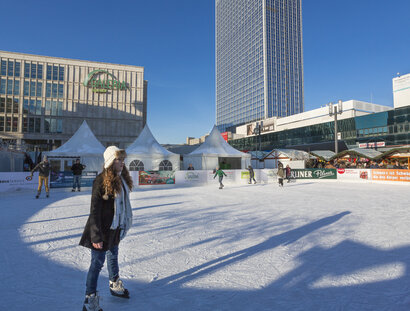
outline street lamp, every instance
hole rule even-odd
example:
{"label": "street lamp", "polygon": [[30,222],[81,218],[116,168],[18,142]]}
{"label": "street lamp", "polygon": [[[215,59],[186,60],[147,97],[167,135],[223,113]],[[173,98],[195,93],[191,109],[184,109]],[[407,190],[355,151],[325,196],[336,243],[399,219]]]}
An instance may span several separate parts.
{"label": "street lamp", "polygon": [[334,129],[335,149],[335,154],[339,153],[338,152],[338,133],[337,120],[337,116],[338,114],[342,114],[343,110],[343,107],[342,100],[339,100],[337,104],[333,105],[333,104],[331,101],[329,104],[329,116],[334,116]]}

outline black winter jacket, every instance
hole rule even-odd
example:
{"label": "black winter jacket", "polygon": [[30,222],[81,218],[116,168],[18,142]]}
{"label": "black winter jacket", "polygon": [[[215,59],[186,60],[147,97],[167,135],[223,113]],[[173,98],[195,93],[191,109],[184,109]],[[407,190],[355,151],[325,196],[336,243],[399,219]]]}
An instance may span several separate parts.
{"label": "black winter jacket", "polygon": [[95,249],[92,245],[92,243],[96,243],[103,242],[103,251],[106,251],[119,244],[120,240],[120,228],[113,230],[110,229],[114,215],[114,197],[110,195],[107,201],[102,198],[105,192],[102,184],[103,178],[102,174],[99,174],[94,181],[92,191],[90,214],[86,224],[79,244],[88,248]]}
{"label": "black winter jacket", "polygon": [[85,169],[85,165],[78,163],[76,163],[72,165],[71,170],[73,171],[73,175],[81,175],[83,170]]}
{"label": "black winter jacket", "polygon": [[39,163],[31,170],[31,174],[33,174],[37,169],[39,172],[39,176],[46,177],[48,177],[50,173],[50,163],[48,162],[44,162],[44,161]]}

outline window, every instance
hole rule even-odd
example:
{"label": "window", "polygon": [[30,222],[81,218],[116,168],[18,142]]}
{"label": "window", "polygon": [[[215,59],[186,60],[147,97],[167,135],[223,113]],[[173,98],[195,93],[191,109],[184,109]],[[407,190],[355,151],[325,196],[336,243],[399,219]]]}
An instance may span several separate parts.
{"label": "window", "polygon": [[34,118],[29,118],[29,122],[28,131],[29,133],[33,133],[34,131]]}
{"label": "window", "polygon": [[15,69],[14,76],[16,77],[20,77],[20,62],[15,62]]}
{"label": "window", "polygon": [[12,61],[8,61],[8,76],[14,76],[14,62]]}
{"label": "window", "polygon": [[59,69],[59,81],[64,81],[64,67],[60,66]]}
{"label": "window", "polygon": [[37,65],[35,64],[31,64],[31,78],[36,79],[37,77]]}
{"label": "window", "polygon": [[62,133],[62,119],[57,119],[57,133]]}
{"label": "window", "polygon": [[56,133],[56,119],[51,119],[50,125],[50,129],[51,133]]}
{"label": "window", "polygon": [[52,79],[56,81],[57,79],[58,81],[58,66],[54,66],[53,64],[53,77]]}
{"label": "window", "polygon": [[56,101],[52,101],[51,111],[51,115],[56,116],[57,114],[57,103]]}
{"label": "window", "polygon": [[[7,62],[4,60],[2,60],[1,63],[1,70],[0,74],[4,76],[6,76],[7,68]],[[3,121],[3,126],[4,124],[4,119]]]}
{"label": "window", "polygon": [[17,117],[13,117],[12,120],[12,132],[17,132],[18,130],[18,119]]}
{"label": "window", "polygon": [[13,91],[13,80],[9,79],[8,78],[7,87],[7,93],[8,95],[12,95]]}
{"label": "window", "polygon": [[144,165],[142,161],[138,160],[134,160],[130,163],[129,168],[129,170],[132,171],[144,171]]}
{"label": "window", "polygon": [[5,98],[0,98],[0,113],[4,113],[5,111],[5,102],[6,102]]}
{"label": "window", "polygon": [[23,133],[27,133],[28,131],[28,119],[29,118],[25,117],[23,119]]}
{"label": "window", "polygon": [[42,109],[42,104],[41,100],[36,100],[36,115],[41,115],[41,109],[42,111],[41,107]]}
{"label": "window", "polygon": [[15,95],[19,95],[19,82],[21,81],[15,80],[14,83],[14,89],[13,94]]}
{"label": "window", "polygon": [[51,97],[51,83],[47,83],[46,86],[46,97]]}
{"label": "window", "polygon": [[159,166],[159,170],[162,171],[172,171],[172,164],[171,162],[167,160],[163,160],[160,164]]}
{"label": "window", "polygon": [[36,92],[36,96],[39,97],[43,96],[42,95],[42,82],[37,82]]}
{"label": "window", "polygon": [[12,109],[13,103],[11,98],[7,98],[6,101],[6,113],[10,113],[10,114],[12,113]]}
{"label": "window", "polygon": [[6,92],[6,79],[1,79],[0,82],[0,94],[5,94]]}
{"label": "window", "polygon": [[24,76],[25,78],[29,78],[30,76],[30,63],[24,63]]}
{"label": "window", "polygon": [[44,133],[50,133],[50,119],[48,118],[47,117],[44,121]]}
{"label": "window", "polygon": [[52,74],[52,67],[51,65],[47,65],[47,69],[46,78],[47,80],[51,80]]}
{"label": "window", "polygon": [[36,133],[40,133],[41,127],[41,120],[40,118],[36,118],[35,121],[35,131]]}
{"label": "window", "polygon": [[34,82],[30,82],[30,96],[34,96],[33,97],[36,95],[36,83]]}
{"label": "window", "polygon": [[4,117],[0,116],[0,132],[3,132],[4,130],[4,124],[5,126],[4,121]]}
{"label": "window", "polygon": [[36,111],[35,102],[35,100],[30,100],[29,113],[34,115]]}
{"label": "window", "polygon": [[43,65],[41,64],[38,65],[37,74],[37,78],[39,79],[43,79]]}
{"label": "window", "polygon": [[24,99],[23,102],[23,113],[25,114],[29,113],[29,103],[28,99]]}
{"label": "window", "polygon": [[63,84],[59,84],[58,87],[58,98],[63,98],[64,96],[64,89],[63,91],[64,86]]}
{"label": "window", "polygon": [[6,132],[10,132],[11,130],[11,117],[6,117]]}
{"label": "window", "polygon": [[51,113],[51,101],[46,101],[45,106],[45,115],[50,115]]}
{"label": "window", "polygon": [[63,104],[62,102],[58,102],[57,109],[57,114],[58,116],[62,116],[62,112]]}
{"label": "window", "polygon": [[53,82],[52,87],[52,98],[57,98],[57,84],[54,84]]}
{"label": "window", "polygon": [[14,98],[13,101],[13,113],[18,114],[19,112],[19,100],[18,98]]}

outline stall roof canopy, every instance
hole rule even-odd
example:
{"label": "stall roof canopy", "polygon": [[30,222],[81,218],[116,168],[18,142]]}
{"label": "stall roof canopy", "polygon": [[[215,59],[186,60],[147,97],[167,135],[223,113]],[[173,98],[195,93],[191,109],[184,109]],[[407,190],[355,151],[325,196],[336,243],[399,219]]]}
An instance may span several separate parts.
{"label": "stall roof canopy", "polygon": [[354,148],[352,149],[346,150],[334,155],[331,159],[342,157],[347,154],[351,155],[355,155],[361,157],[362,157],[373,160],[381,155],[382,155],[382,153],[378,151],[373,149]]}
{"label": "stall roof canopy", "polygon": [[50,156],[55,155],[67,154],[68,155],[91,154],[98,154],[102,155],[106,149],[95,136],[89,127],[86,121],[84,120],[81,126],[67,142],[58,148],[48,153]]}
{"label": "stall roof canopy", "polygon": [[214,154],[225,156],[229,156],[238,157],[243,156],[248,154],[241,152],[234,148],[225,141],[216,126],[214,126],[211,132],[207,138],[206,136],[205,142],[192,152],[188,155]]}
{"label": "stall roof canopy", "polygon": [[316,151],[311,151],[310,153],[315,156],[323,159],[327,161],[328,161],[336,154],[332,151],[328,150],[314,150]]}
{"label": "stall roof canopy", "polygon": [[261,160],[265,158],[270,152],[264,151],[249,151],[248,154],[250,154],[252,158],[253,159],[257,159]]}
{"label": "stall roof canopy", "polygon": [[271,151],[266,157],[269,157],[270,155],[274,155],[275,153],[284,155],[285,156],[293,160],[309,160],[310,156],[307,152],[301,150],[291,149],[275,149]]}
{"label": "stall roof canopy", "polygon": [[407,154],[410,153],[410,145],[404,145],[404,146],[393,148],[389,150],[388,150],[381,154],[376,157],[376,159],[379,159],[388,157],[398,153],[403,153]]}
{"label": "stall roof canopy", "polygon": [[141,154],[152,155],[156,154],[163,155],[176,155],[169,151],[160,145],[154,137],[147,124],[146,124],[144,128],[141,132],[137,139],[126,149],[127,154]]}

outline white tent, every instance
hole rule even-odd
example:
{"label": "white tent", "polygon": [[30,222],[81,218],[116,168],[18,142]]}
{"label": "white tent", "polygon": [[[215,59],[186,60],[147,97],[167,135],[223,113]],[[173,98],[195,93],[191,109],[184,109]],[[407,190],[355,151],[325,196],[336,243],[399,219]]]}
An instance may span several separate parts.
{"label": "white tent", "polygon": [[[103,155],[105,148],[98,140],[93,133],[85,120],[84,120],[81,126],[67,142],[58,148],[52,151],[44,153],[48,156],[53,168],[56,170],[65,171],[70,170],[71,166],[75,160],[75,159],[80,158],[81,163],[86,165],[86,171],[102,171],[104,162]],[[60,168],[56,167],[60,162]]]}
{"label": "white tent", "polygon": [[146,124],[138,137],[126,150],[127,156],[125,164],[129,170],[147,170],[145,171],[154,170],[179,170],[180,166],[180,156],[169,151],[160,145],[154,137],[149,128]]}
{"label": "white tent", "polygon": [[184,157],[184,168],[186,169],[190,163],[191,163],[196,170],[210,170],[216,168],[217,166],[230,169],[243,169],[249,166],[251,161],[251,155],[239,151],[232,147],[224,140],[216,126],[214,126],[209,136],[205,140],[205,142],[192,152]]}

